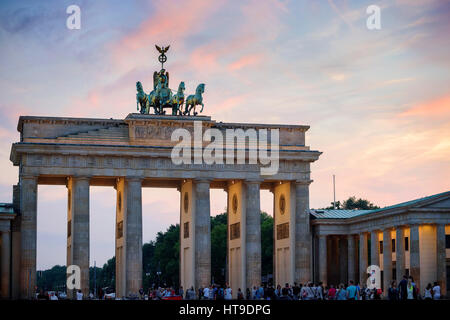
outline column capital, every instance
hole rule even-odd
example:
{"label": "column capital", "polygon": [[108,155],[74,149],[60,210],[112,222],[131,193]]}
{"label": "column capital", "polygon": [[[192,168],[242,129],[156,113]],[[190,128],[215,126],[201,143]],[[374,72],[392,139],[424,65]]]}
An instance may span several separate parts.
{"label": "column capital", "polygon": [[246,184],[260,184],[265,180],[256,178],[254,179],[245,179],[244,182]]}
{"label": "column capital", "polygon": [[36,174],[30,174],[26,173],[28,174],[20,174],[20,179],[23,180],[36,180],[38,179],[38,175]]}
{"label": "column capital", "polygon": [[192,180],[196,183],[206,183],[210,184],[213,179],[214,178],[208,177],[197,177],[199,178],[195,178]]}
{"label": "column capital", "polygon": [[93,177],[89,175],[72,175],[67,177],[67,180],[73,179],[78,180],[86,180],[91,181],[89,180]]}
{"label": "column capital", "polygon": [[314,181],[309,179],[307,180],[295,180],[294,182],[297,186],[300,185],[309,185]]}
{"label": "column capital", "polygon": [[143,180],[143,178],[142,177],[132,176],[126,176],[124,177],[126,181],[133,182],[142,182]]}

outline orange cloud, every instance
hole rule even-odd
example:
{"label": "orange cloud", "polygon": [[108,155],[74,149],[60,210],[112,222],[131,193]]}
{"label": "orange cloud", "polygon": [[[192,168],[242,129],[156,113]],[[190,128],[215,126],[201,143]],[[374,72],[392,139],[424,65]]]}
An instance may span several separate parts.
{"label": "orange cloud", "polygon": [[400,116],[435,116],[450,115],[450,96],[447,96],[420,104],[409,109],[401,113]]}

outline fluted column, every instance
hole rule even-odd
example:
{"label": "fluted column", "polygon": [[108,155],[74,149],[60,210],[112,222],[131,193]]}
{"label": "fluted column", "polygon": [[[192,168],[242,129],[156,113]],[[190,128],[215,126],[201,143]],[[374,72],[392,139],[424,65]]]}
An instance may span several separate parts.
{"label": "fluted column", "polygon": [[[85,298],[89,295],[89,190],[90,186],[88,177],[70,177],[68,180],[68,228],[67,251],[67,266],[72,265],[78,266],[81,272],[80,277],[80,288]],[[73,291],[68,297],[75,298]]]}
{"label": "fluted column", "polygon": [[346,284],[348,281],[347,275],[348,269],[348,246],[347,248],[348,241],[346,236],[339,236],[338,239],[339,245],[338,243],[339,249],[339,276],[340,282]]}
{"label": "fluted column", "polygon": [[371,238],[371,265],[375,265],[380,266],[379,255],[379,241],[378,232],[377,230],[373,230],[370,234]]}
{"label": "fluted column", "polygon": [[124,215],[126,253],[125,260],[126,258],[126,295],[137,295],[142,285],[142,246],[143,242],[142,237],[142,180],[139,178],[126,178],[127,187],[126,190],[126,211]]}
{"label": "fluted column", "polygon": [[347,243],[348,253],[348,280],[352,280],[355,284],[358,282],[356,278],[355,257],[355,240],[354,235],[350,234],[347,238],[348,244]]}
{"label": "fluted column", "polygon": [[20,295],[22,299],[34,299],[35,295],[36,277],[36,245],[37,233],[36,229],[37,213],[37,176],[20,176],[20,200],[21,222],[21,236],[20,283]]}
{"label": "fluted column", "polygon": [[211,244],[210,242],[211,238],[210,215],[210,180],[203,179],[199,180],[195,180],[195,190],[196,194],[195,203],[195,249],[196,287],[197,288],[209,286],[211,281]]}
{"label": "fluted column", "polygon": [[327,236],[325,235],[319,235],[319,249],[318,247],[319,253],[319,281],[323,282],[323,286],[327,286],[327,278],[328,280],[327,271]]}
{"label": "fluted column", "polygon": [[261,233],[260,210],[260,181],[245,181],[246,189],[246,264],[246,268],[247,288],[251,288],[254,286],[259,286],[261,283]]}
{"label": "fluted column", "polygon": [[445,228],[445,224],[439,224],[436,226],[437,238],[437,251],[436,272],[437,280],[441,288],[441,295],[445,296],[447,292],[446,283],[447,276],[446,267],[446,241]]}
{"label": "fluted column", "polygon": [[419,237],[419,225],[411,225],[410,228],[410,275],[413,277],[414,281],[419,288],[420,285],[420,260]]}
{"label": "fluted column", "polygon": [[0,267],[1,271],[1,298],[10,298],[10,272],[11,252],[10,248],[11,244],[11,233],[9,230],[1,232],[2,245],[1,246],[1,263]]}
{"label": "fluted column", "polygon": [[307,181],[296,181],[295,196],[296,211],[295,214],[295,271],[294,278],[297,283],[306,283],[312,279],[311,266],[311,249],[312,243],[310,227],[309,210],[309,185],[313,180],[309,180]]}
{"label": "fluted column", "polygon": [[400,226],[398,226],[396,230],[396,251],[395,249],[396,255],[396,280],[398,284],[402,279],[405,274],[405,246],[404,227]]}
{"label": "fluted column", "polygon": [[392,244],[391,229],[385,229],[383,232],[383,289],[386,296],[389,287],[392,280]]}
{"label": "fluted column", "polygon": [[368,250],[366,234],[364,233],[360,233],[359,236],[359,273],[360,279],[359,281],[361,286],[365,285],[366,283],[367,278],[368,256]]}

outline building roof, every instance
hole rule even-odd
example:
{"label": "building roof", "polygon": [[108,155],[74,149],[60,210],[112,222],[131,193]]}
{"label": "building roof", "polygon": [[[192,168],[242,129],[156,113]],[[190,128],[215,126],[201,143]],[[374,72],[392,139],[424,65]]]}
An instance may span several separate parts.
{"label": "building roof", "polygon": [[448,195],[450,196],[450,191],[440,193],[433,195],[408,201],[393,205],[382,208],[369,210],[359,210],[355,209],[351,210],[343,210],[339,209],[335,210],[319,209],[311,209],[310,214],[314,217],[318,219],[344,219],[351,218],[368,214],[371,214],[397,208],[407,207],[416,204],[429,200],[443,196]]}
{"label": "building roof", "polygon": [[0,214],[14,214],[14,208],[12,203],[0,203]]}

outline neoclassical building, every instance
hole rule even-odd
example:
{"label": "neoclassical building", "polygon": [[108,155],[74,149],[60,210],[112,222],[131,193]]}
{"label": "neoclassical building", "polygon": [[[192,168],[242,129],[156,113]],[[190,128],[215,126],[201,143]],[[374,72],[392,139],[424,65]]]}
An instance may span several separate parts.
{"label": "neoclassical building", "polygon": [[365,284],[367,279],[367,267],[371,265],[378,265],[381,270],[381,285],[386,291],[392,280],[401,280],[404,275],[411,275],[420,288],[425,288],[428,283],[432,284],[437,281],[440,285],[443,293],[447,292],[450,282],[450,191],[375,210],[310,210],[314,256],[314,281],[322,281],[326,284],[333,284],[346,283],[351,280]]}
{"label": "neoclassical building", "polygon": [[[319,159],[321,152],[313,150],[304,143],[308,125],[277,125],[216,122],[209,117],[129,114],[125,119],[100,119],[21,116],[18,125],[20,140],[12,145],[10,159],[19,169],[19,182],[13,188],[13,203],[0,205],[1,293],[2,298],[33,298],[36,282],[37,200],[38,186],[42,184],[63,185],[67,187],[67,265],[77,265],[81,271],[81,290],[87,295],[89,288],[89,218],[93,213],[89,209],[90,186],[107,186],[116,189],[116,218],[115,239],[116,255],[116,295],[121,296],[137,293],[142,284],[142,188],[153,187],[176,188],[180,195],[180,286],[197,288],[209,285],[211,280],[210,205],[210,188],[222,188],[228,194],[227,276],[234,293],[239,289],[261,284],[260,189],[269,189],[274,196],[274,282],[281,284],[314,280],[329,283],[345,282],[350,279],[365,281],[364,271],[369,264],[380,264],[385,284],[397,275],[409,272],[423,285],[428,282],[439,281],[444,287],[447,273],[446,233],[448,239],[450,216],[450,192],[440,194],[391,207],[369,211],[331,211],[309,210],[310,164]],[[171,153],[177,142],[170,139],[177,128],[194,135],[196,125],[203,132],[212,129],[222,133],[239,130],[247,134],[247,140],[237,141],[235,150],[223,149],[223,153],[232,152],[232,163],[174,163]],[[272,136],[276,131],[279,136],[279,146],[268,144],[261,151],[278,153],[278,169],[275,174],[262,175],[261,170],[267,163],[249,161],[252,150],[245,142]],[[192,146],[192,156],[209,144],[202,141],[200,146]],[[238,161],[238,150],[243,152],[245,161]]]}

